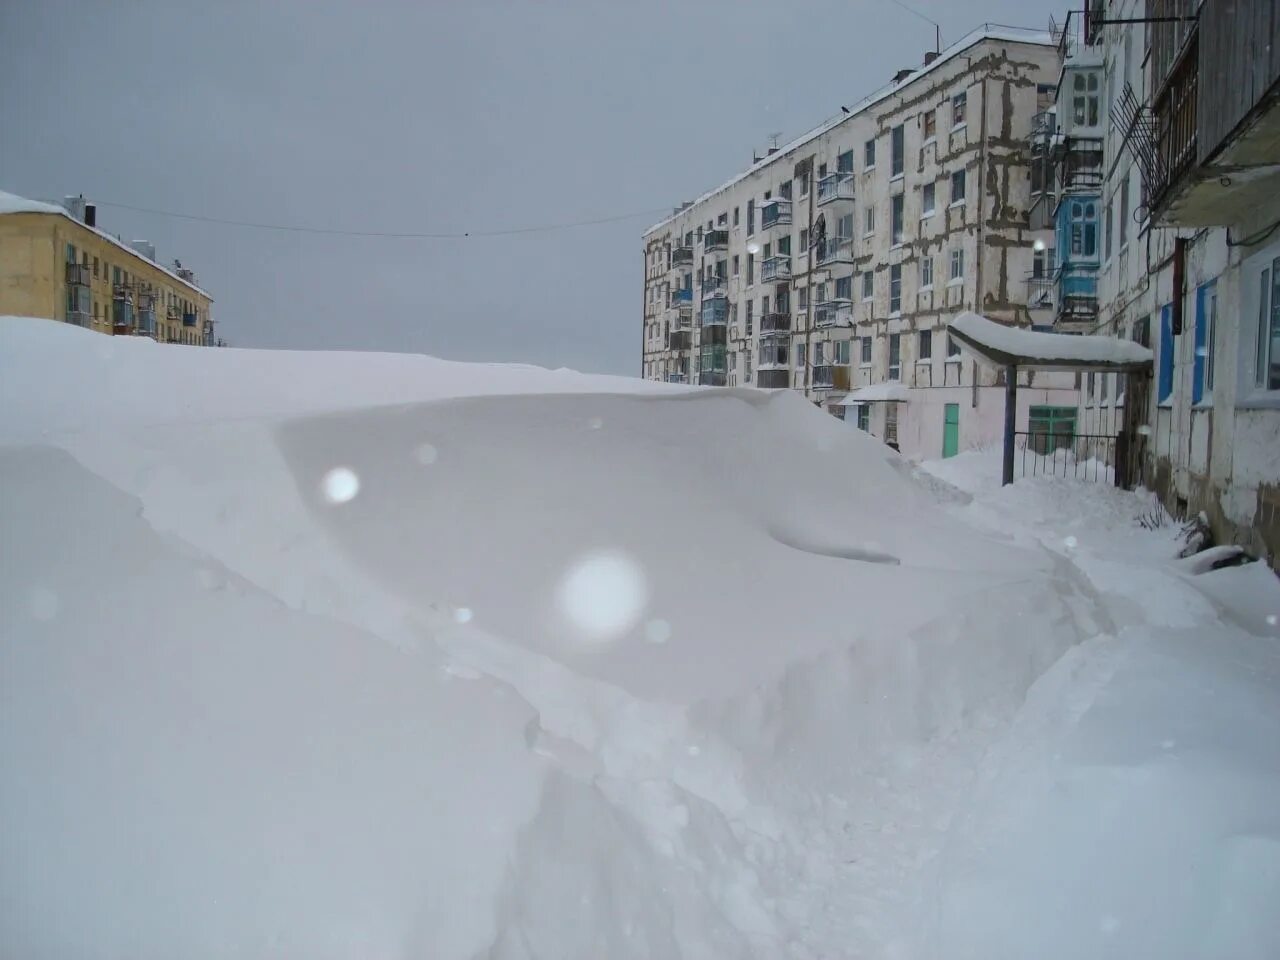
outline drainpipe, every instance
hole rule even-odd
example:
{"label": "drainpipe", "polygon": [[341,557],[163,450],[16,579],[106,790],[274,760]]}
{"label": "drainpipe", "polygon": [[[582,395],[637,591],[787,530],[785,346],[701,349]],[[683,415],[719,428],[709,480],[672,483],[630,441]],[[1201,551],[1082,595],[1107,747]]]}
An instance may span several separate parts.
{"label": "drainpipe", "polygon": [[[979,171],[977,207],[977,225],[975,259],[975,303],[973,309],[976,314],[982,309],[982,290],[984,253],[983,242],[983,222],[985,198],[985,174],[987,154],[987,88],[985,72],[980,80],[981,87]],[[976,408],[978,404],[978,377],[976,361],[971,361],[972,407]],[[1006,483],[1012,483],[1012,439],[1011,434],[1006,440]],[[1013,429],[1006,422],[1006,430]],[[1006,421],[1009,415],[1006,410]]]}
{"label": "drainpipe", "polygon": [[1009,485],[1013,483],[1014,455],[1014,447],[1016,424],[1017,384],[1017,366],[1012,364],[1005,367],[1006,374],[1002,485]]}

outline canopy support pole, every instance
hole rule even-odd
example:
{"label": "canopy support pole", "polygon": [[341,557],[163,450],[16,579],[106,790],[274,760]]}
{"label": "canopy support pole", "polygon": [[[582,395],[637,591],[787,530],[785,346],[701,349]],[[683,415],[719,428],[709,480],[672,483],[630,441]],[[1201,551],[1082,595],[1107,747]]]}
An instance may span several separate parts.
{"label": "canopy support pole", "polygon": [[1002,485],[1013,484],[1017,398],[1017,366],[1010,364],[1005,369],[1006,383],[1005,402],[1003,464]]}

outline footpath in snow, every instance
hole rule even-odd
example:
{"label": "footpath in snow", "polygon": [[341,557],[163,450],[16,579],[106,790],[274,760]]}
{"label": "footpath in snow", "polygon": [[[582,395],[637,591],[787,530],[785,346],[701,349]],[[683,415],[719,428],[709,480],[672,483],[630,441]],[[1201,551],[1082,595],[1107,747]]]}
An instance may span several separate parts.
{"label": "footpath in snow", "polygon": [[1280,697],[1275,578],[1256,566],[1196,575],[1175,561],[1175,529],[1142,530],[1143,497],[1059,481],[996,487],[996,460],[974,453],[915,470],[878,442],[786,393],[688,389],[524,367],[467,365],[409,356],[198,350],[102,336],[45,321],[2,318],[0,331],[0,955],[31,957],[777,958],[1264,957],[1279,955]]}

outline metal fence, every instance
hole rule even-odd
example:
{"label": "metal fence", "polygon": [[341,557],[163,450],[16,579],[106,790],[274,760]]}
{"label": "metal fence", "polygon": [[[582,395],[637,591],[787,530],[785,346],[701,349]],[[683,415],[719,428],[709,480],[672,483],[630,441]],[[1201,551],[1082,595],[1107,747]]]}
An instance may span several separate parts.
{"label": "metal fence", "polygon": [[1118,437],[1110,435],[1038,432],[1015,432],[1015,461],[1022,476],[1060,476],[1090,482],[1114,483]]}

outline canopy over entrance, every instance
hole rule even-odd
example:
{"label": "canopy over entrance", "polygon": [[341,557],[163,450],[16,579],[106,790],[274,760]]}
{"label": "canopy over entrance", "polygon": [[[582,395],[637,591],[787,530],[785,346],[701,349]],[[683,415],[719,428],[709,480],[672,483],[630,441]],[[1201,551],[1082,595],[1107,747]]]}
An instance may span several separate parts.
{"label": "canopy over entrance", "polygon": [[[971,312],[959,314],[949,325],[949,332],[962,346],[982,360],[1005,369],[1005,398],[1003,484],[1010,484],[1013,480],[1017,400],[1017,375],[1019,368],[1047,371],[1096,371],[1132,374],[1144,379],[1149,378],[1153,363],[1153,351],[1134,342],[1106,336],[1083,336],[1034,331],[1001,324]],[[1116,478],[1119,483],[1127,473],[1130,456],[1128,437],[1124,430],[1116,439]],[[1138,403],[1126,405],[1126,417],[1131,416]]]}
{"label": "canopy over entrance", "polygon": [[1064,334],[1034,331],[1000,324],[974,313],[967,312],[959,315],[949,326],[950,333],[961,344],[980,358],[998,366],[1040,370],[1124,372],[1150,372],[1153,361],[1153,351],[1134,342],[1106,336]]}

